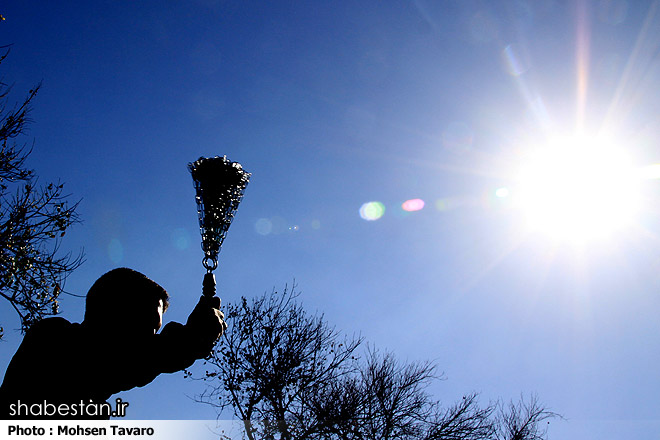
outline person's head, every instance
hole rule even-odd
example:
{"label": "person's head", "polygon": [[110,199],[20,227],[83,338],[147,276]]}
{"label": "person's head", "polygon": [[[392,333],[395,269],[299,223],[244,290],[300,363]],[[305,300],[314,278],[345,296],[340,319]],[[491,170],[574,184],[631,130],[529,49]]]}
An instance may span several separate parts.
{"label": "person's head", "polygon": [[162,287],[141,273],[127,268],[119,268],[110,271],[99,278],[92,286],[87,294],[84,321],[87,325],[118,333],[129,333],[137,336],[153,334],[162,326],[162,316],[169,304],[169,295]]}

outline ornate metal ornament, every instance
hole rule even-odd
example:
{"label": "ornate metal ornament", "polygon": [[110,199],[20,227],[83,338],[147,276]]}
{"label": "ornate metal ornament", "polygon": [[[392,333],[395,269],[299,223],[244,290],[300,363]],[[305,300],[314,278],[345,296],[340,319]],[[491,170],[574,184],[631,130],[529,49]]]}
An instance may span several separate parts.
{"label": "ornate metal ornament", "polygon": [[216,156],[212,158],[201,158],[194,162],[188,164],[188,168],[191,173],[195,186],[200,229],[202,240],[202,248],[204,252],[203,265],[207,270],[207,276],[203,285],[209,284],[208,280],[218,265],[218,257],[222,244],[243,196],[251,175],[245,171],[239,163],[228,160],[226,156],[220,157]]}

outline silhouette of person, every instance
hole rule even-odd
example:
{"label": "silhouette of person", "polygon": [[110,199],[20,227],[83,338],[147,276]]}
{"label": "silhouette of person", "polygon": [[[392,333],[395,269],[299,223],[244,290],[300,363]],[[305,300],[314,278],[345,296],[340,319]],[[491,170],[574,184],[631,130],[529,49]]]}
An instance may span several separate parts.
{"label": "silhouette of person", "polygon": [[110,418],[106,411],[99,411],[99,406],[111,406],[106,401],[114,394],[151,383],[160,373],[173,373],[191,366],[195,360],[209,355],[218,339],[226,328],[218,297],[202,297],[188,318],[185,325],[171,321],[157,334],[162,324],[162,315],[168,307],[169,295],[162,287],[139,272],[126,268],[117,268],[103,275],[94,283],[87,294],[85,314],[82,323],[72,323],[60,317],[47,318],[35,323],[27,333],[7,368],[0,390],[0,419],[50,418]]}

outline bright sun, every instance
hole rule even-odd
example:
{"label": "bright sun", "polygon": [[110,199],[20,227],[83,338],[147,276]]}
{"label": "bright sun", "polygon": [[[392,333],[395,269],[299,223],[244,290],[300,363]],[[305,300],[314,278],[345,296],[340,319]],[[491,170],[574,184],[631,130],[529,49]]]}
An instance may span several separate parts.
{"label": "bright sun", "polygon": [[545,233],[558,240],[574,242],[581,242],[605,238],[631,224],[637,213],[639,202],[638,180],[630,159],[622,148],[600,139],[583,136],[556,137],[543,146],[534,149],[521,161],[514,198],[516,205],[523,213],[527,228]]}

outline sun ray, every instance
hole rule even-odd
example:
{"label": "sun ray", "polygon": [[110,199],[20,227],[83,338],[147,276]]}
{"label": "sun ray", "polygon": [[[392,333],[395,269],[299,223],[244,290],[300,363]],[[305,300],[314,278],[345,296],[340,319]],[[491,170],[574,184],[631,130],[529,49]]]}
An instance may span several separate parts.
{"label": "sun ray", "polygon": [[660,6],[660,1],[656,0],[651,5],[646,15],[644,23],[638,34],[636,41],[616,90],[609,106],[603,123],[604,127],[614,127],[617,123],[622,121],[634,104],[636,98],[640,97],[639,90],[636,94],[629,88],[640,85],[643,77],[647,72],[649,63],[657,56],[660,45],[660,34],[653,32],[659,25],[658,10]]}
{"label": "sun ray", "polygon": [[577,21],[576,44],[576,71],[577,75],[576,118],[576,132],[580,133],[583,132],[587,98],[588,80],[589,52],[589,27],[587,7],[585,0],[581,0],[577,2]]}

